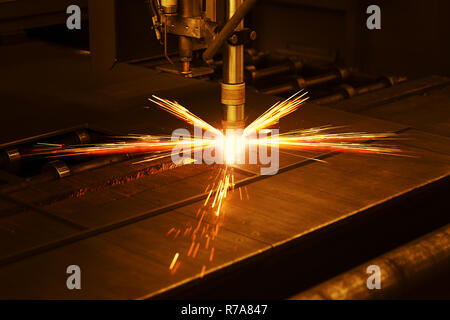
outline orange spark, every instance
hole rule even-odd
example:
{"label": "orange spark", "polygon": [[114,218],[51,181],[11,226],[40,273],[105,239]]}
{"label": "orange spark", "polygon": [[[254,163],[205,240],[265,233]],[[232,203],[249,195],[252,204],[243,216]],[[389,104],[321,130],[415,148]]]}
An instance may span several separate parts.
{"label": "orange spark", "polygon": [[179,255],[178,251],[177,253],[175,253],[174,257],[170,265],[169,270],[172,270],[174,267],[176,262],[177,262]]}
{"label": "orange spark", "polygon": [[195,258],[198,252],[200,246],[200,242],[197,242],[197,244],[192,255],[192,258]]}
{"label": "orange spark", "polygon": [[195,243],[195,241],[193,240],[187,254],[187,256],[190,256],[194,247]]}
{"label": "orange spark", "polygon": [[181,105],[175,101],[171,101],[164,99],[158,97],[152,94],[153,99],[148,99],[160,107],[164,110],[172,114],[178,118],[192,125],[200,127],[205,130],[213,133],[219,136],[223,134],[220,131],[189,111],[189,110]]}
{"label": "orange spark", "polygon": [[200,275],[200,278],[203,278],[205,273],[206,267],[206,265],[203,265],[202,268]]}
{"label": "orange spark", "polygon": [[271,126],[276,123],[282,118],[297,110],[309,97],[303,98],[307,95],[307,91],[300,95],[301,91],[300,91],[283,101],[276,103],[244,129],[243,135],[247,136],[260,130]]}
{"label": "orange spark", "polygon": [[173,226],[167,233],[166,235],[169,236],[175,229]]}

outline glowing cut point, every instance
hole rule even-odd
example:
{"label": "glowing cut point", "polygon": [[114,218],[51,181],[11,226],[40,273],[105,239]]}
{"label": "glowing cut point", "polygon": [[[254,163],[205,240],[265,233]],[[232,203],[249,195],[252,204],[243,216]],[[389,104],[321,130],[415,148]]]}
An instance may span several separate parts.
{"label": "glowing cut point", "polygon": [[223,150],[224,163],[228,165],[239,163],[244,163],[245,159],[245,155],[246,139],[243,134],[243,130],[241,129],[235,130],[231,129],[227,129],[226,133],[223,137],[221,142]]}

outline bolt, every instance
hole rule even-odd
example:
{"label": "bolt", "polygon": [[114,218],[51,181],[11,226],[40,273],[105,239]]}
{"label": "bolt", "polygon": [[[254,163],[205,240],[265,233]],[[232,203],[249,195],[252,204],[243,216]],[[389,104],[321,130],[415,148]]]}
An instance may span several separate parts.
{"label": "bolt", "polygon": [[230,42],[233,44],[237,44],[238,42],[238,36],[235,34],[230,37]]}

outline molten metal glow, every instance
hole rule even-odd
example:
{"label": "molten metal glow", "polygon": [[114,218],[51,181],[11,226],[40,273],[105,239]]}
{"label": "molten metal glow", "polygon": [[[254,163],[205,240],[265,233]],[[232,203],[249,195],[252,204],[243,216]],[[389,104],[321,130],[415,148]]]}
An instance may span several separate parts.
{"label": "molten metal glow", "polygon": [[224,158],[224,163],[228,165],[236,164],[240,164],[244,163],[245,159],[245,154],[247,143],[247,138],[243,135],[242,130],[232,130],[228,129],[225,134],[219,142],[219,147],[223,149],[222,153]]}

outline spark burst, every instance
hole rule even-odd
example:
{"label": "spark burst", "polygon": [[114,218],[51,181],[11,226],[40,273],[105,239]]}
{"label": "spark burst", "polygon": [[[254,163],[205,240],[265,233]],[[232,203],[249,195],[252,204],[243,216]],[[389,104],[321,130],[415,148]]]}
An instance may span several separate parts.
{"label": "spark burst", "polygon": [[[173,148],[184,144],[191,146],[193,151],[200,151],[210,148],[222,148],[224,156],[225,164],[219,171],[205,190],[206,197],[203,204],[198,211],[196,225],[186,226],[183,232],[175,227],[170,229],[166,235],[175,239],[179,237],[190,237],[192,243],[184,256],[192,258],[196,257],[201,247],[209,251],[209,262],[213,261],[214,255],[214,241],[223,222],[224,204],[227,197],[235,188],[233,169],[240,152],[249,146],[264,146],[290,150],[325,151],[382,154],[399,154],[401,150],[386,145],[368,144],[367,141],[387,140],[395,135],[391,133],[366,133],[360,132],[330,133],[339,127],[326,126],[292,131],[273,135],[269,137],[255,137],[259,132],[263,132],[275,124],[282,118],[296,111],[308,99],[306,92],[299,92],[283,101],[277,102],[259,117],[246,127],[240,135],[229,131],[225,133],[209,124],[175,101],[167,100],[153,95],[149,100],[156,104],[162,109],[190,124],[212,133],[221,139],[215,140],[206,138],[194,139],[183,141],[172,141],[170,136],[134,135],[114,137],[120,141],[101,144],[67,146],[63,145],[41,144],[35,147],[27,156],[43,156],[52,157],[89,155],[129,154],[150,154],[147,158],[135,163],[140,163],[170,156]],[[182,253],[176,252],[169,266],[170,273],[175,273],[179,268],[182,258]],[[243,193],[248,194],[246,187],[239,188],[240,199],[243,200]],[[201,277],[205,273],[206,265],[202,265]]]}
{"label": "spark burst", "polygon": [[244,129],[243,135],[248,136],[272,125],[277,123],[281,118],[286,116],[297,110],[308,98],[306,97],[307,93],[301,91],[296,93],[287,99],[276,103]]}

